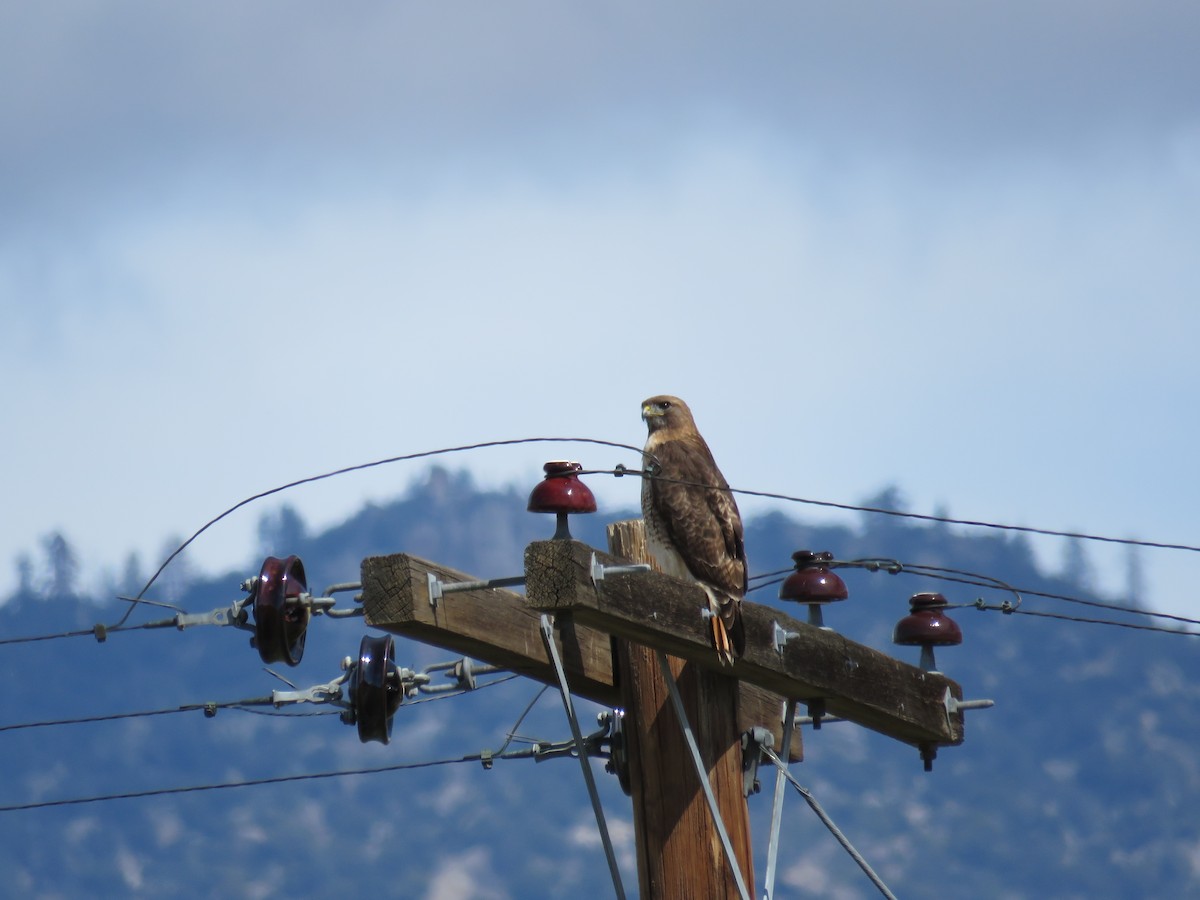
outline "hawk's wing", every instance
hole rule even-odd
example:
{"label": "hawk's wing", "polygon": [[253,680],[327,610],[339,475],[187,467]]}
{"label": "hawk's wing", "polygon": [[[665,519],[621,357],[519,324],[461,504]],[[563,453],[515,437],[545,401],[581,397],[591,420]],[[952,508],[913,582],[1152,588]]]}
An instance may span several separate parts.
{"label": "hawk's wing", "polygon": [[[746,592],[748,576],[743,539],[743,525],[735,502],[702,437],[696,435],[658,443],[652,452],[661,465],[660,477],[649,478],[646,514],[653,515],[663,535],[679,554],[694,577],[739,598]],[[697,487],[693,484],[715,486],[711,488]]]}

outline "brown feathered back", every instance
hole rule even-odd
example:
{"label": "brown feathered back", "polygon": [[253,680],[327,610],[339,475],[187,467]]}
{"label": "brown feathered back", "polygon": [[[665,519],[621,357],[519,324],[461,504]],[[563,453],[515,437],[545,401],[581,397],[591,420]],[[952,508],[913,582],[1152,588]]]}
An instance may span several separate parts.
{"label": "brown feathered back", "polygon": [[[643,479],[642,505],[648,541],[678,555],[678,561],[657,559],[664,571],[686,577],[684,572],[672,572],[672,562],[682,563],[690,576],[739,601],[746,591],[748,574],[743,537],[743,526],[737,506],[704,438],[699,434],[689,407],[677,397],[662,395],[645,400],[642,413],[650,429],[645,449],[646,459],[660,465],[658,476]],[[694,484],[713,486],[707,490]]]}

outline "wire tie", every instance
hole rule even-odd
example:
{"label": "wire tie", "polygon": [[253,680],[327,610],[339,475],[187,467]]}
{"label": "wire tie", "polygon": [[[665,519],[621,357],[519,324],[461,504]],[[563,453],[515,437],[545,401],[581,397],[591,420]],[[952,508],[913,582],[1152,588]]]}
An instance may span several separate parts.
{"label": "wire tie", "polygon": [[106,626],[100,623],[96,623],[93,628],[93,632],[97,642],[102,643],[106,642],[108,630]]}

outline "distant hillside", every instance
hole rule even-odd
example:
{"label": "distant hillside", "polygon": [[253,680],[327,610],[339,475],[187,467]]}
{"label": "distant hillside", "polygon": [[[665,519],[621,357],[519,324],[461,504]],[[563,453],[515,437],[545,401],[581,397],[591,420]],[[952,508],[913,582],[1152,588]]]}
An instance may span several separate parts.
{"label": "distant hillside", "polygon": [[[400,707],[391,745],[360,744],[353,729],[321,709],[168,713],[74,725],[8,730],[14,724],[157,710],[262,696],[284,685],[266,673],[243,632],[212,627],[113,634],[104,645],[89,637],[0,645],[0,675],[9,687],[0,715],[1,805],[427,762],[440,766],[0,813],[0,860],[13,896],[78,898],[102,896],[207,897],[375,896],[413,898],[504,898],[606,896],[610,881],[577,765],[571,761],[505,761],[490,770],[454,759],[498,746],[540,688],[519,678],[465,695]],[[972,698],[995,699],[995,709],[968,713],[966,743],[940,752],[933,773],[923,773],[916,751],[843,722],[805,733],[806,761],[793,768],[897,895],[908,898],[1049,897],[1178,897],[1200,893],[1200,768],[1194,639],[962,608],[953,613],[966,635],[963,647],[941,649],[938,661]],[[434,469],[420,485],[392,503],[369,506],[341,525],[315,535],[286,507],[263,516],[264,553],[301,555],[314,588],[356,578],[362,557],[405,550],[488,578],[520,572],[524,546],[553,532],[553,518],[526,513],[523,491],[478,492],[468,476]],[[747,523],[747,545],[756,573],[785,569],[795,549],[832,550],[839,558],[884,557],[996,576],[1027,590],[1089,598],[1087,587],[1039,572],[1024,540],[870,515],[857,527],[824,527],[772,512]],[[1004,598],[979,587],[844,569],[852,599],[826,611],[827,623],[850,637],[915,663],[916,650],[890,645],[891,628],[917,590],[937,589],[955,602]],[[786,810],[780,897],[871,897],[876,891],[795,794]],[[0,612],[0,638],[64,632],[118,619],[125,605],[50,591],[70,578],[26,580]],[[275,669],[301,687],[330,680],[364,633],[361,620],[317,619],[301,666]],[[178,603],[195,613],[231,603],[250,571],[177,580]],[[597,763],[605,807],[626,868],[626,883],[633,886],[629,802]],[[561,741],[569,735],[560,704],[547,692],[516,729],[524,737]],[[575,537],[603,547],[603,524],[635,514],[627,509],[573,519]],[[398,661],[415,669],[454,657],[437,649],[398,640]],[[751,798],[761,885],[770,791]],[[1075,614],[1080,608],[1030,596],[1024,608]],[[772,587],[751,594],[751,601],[778,604]],[[156,610],[134,613],[134,622],[161,616]],[[893,491],[869,505],[896,504]]]}

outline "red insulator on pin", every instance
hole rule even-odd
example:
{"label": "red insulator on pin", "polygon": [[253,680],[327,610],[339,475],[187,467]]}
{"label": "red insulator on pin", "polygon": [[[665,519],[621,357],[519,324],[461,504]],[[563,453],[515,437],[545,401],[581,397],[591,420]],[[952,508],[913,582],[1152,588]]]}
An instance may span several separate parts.
{"label": "red insulator on pin", "polygon": [[527,508],[529,512],[557,514],[557,525],[553,540],[571,540],[566,517],[572,514],[595,512],[597,508],[594,496],[590,489],[579,480],[577,473],[583,470],[579,462],[561,461],[551,461],[544,464],[545,477],[531,492]]}
{"label": "red insulator on pin", "polygon": [[847,600],[848,592],[844,582],[838,575],[828,568],[834,557],[832,553],[801,550],[792,555],[796,568],[780,585],[779,598],[806,604],[809,610],[808,624],[824,629],[822,606],[827,603]]}
{"label": "red insulator on pin", "polygon": [[899,621],[894,628],[893,642],[899,645],[912,645],[921,647],[920,667],[926,671],[937,673],[933,647],[938,646],[958,645],[962,643],[961,627],[942,611],[949,605],[946,599],[941,593],[917,593],[910,598],[910,614]]}

